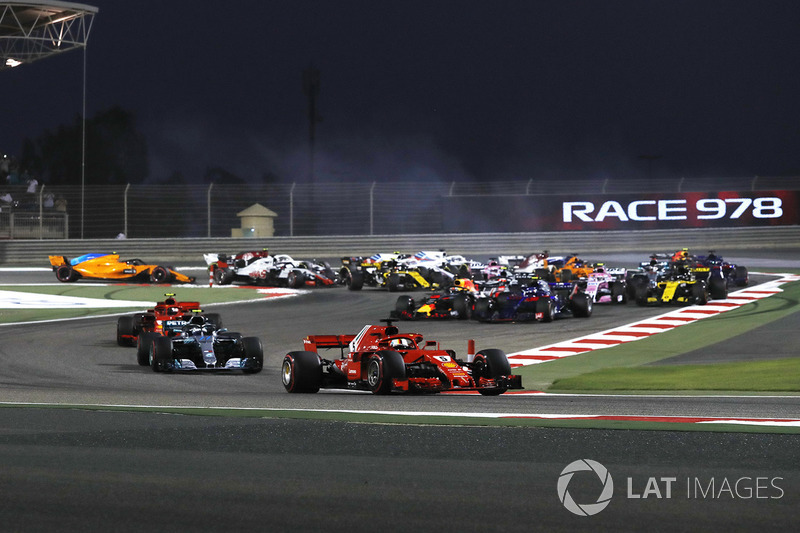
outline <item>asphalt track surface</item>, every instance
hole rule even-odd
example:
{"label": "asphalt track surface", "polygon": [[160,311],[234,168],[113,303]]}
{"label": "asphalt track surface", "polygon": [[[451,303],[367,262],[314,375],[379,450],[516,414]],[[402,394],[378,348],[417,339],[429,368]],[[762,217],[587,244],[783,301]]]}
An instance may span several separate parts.
{"label": "asphalt track surface", "polygon": [[[362,531],[371,530],[508,531],[599,529],[630,530],[787,529],[800,519],[800,437],[792,435],[419,426],[290,420],[248,419],[23,408],[0,408],[0,529],[11,531],[143,531],[210,531],[255,529],[273,531]],[[800,415],[798,398],[510,396],[380,396],[331,392],[300,396],[286,394],[280,383],[279,366],[285,351],[301,349],[303,335],[318,333],[352,333],[388,314],[397,295],[369,290],[355,292],[331,288],[292,299],[216,307],[228,327],[263,339],[266,358],[264,371],[257,375],[156,374],[136,364],[134,349],[117,347],[114,338],[115,317],[0,327],[0,401],[8,402],[392,410],[474,412],[720,416],[791,418]],[[664,312],[632,306],[598,306],[590,320],[567,319],[548,324],[480,324],[472,322],[417,322],[400,324],[463,354],[468,337],[476,339],[479,348],[498,347],[509,353],[602,330]],[[608,468],[615,482],[612,502],[598,516],[573,516],[559,502],[555,484],[564,466],[582,457],[598,461]],[[641,494],[650,478],[675,477],[672,497],[646,498],[628,498],[627,478],[631,478],[632,494]],[[580,472],[568,486],[576,502],[596,500],[600,481]],[[741,479],[740,492],[708,495],[709,482],[718,489]],[[52,281],[50,274],[26,276],[26,281]]]}

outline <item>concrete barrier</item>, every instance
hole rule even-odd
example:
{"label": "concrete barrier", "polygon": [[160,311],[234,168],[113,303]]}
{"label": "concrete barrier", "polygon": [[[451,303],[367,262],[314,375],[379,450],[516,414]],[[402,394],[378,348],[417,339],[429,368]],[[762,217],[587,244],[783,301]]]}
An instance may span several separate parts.
{"label": "concrete barrier", "polygon": [[432,250],[444,249],[450,253],[468,256],[483,256],[503,254],[522,254],[549,249],[554,254],[572,253],[585,254],[628,252],[646,253],[668,251],[685,247],[703,252],[713,249],[724,255],[728,250],[800,249],[800,225],[750,228],[717,228],[633,231],[591,231],[532,233],[493,233],[471,234],[355,236],[297,237],[276,237],[257,239],[212,238],[182,239],[22,240],[0,241],[0,265],[31,266],[49,266],[47,255],[61,255],[73,257],[92,252],[118,252],[124,257],[136,257],[152,263],[203,265],[202,254],[208,252],[230,253],[247,250],[268,248],[275,253],[284,253],[301,258],[334,258],[347,255],[370,255],[378,252]]}

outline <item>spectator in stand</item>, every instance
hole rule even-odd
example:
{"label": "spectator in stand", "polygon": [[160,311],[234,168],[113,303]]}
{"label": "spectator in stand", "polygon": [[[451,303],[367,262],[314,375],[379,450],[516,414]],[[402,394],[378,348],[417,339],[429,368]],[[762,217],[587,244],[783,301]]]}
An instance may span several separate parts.
{"label": "spectator in stand", "polygon": [[27,190],[26,191],[27,194],[36,194],[38,186],[38,180],[34,177],[30,176],[26,170],[23,174],[23,177],[26,177]]}
{"label": "spectator in stand", "polygon": [[59,194],[58,195],[55,200],[55,209],[60,212],[66,212],[67,208],[67,201],[64,197],[63,195]]}
{"label": "spectator in stand", "polygon": [[1,202],[6,205],[9,206],[13,205],[13,198],[10,193],[6,192],[1,195],[0,196],[0,202]]}
{"label": "spectator in stand", "polygon": [[43,202],[43,207],[49,209],[54,207],[55,203],[55,199],[53,194],[52,193],[48,193],[44,195]]}

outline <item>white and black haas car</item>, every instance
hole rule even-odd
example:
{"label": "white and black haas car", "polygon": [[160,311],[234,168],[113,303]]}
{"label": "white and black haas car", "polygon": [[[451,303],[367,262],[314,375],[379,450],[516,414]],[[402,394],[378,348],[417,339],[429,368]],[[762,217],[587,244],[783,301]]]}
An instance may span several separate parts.
{"label": "white and black haas car", "polygon": [[243,337],[240,333],[221,328],[203,316],[198,315],[193,317],[182,329],[173,336],[163,336],[156,333],[145,333],[147,337],[140,339],[140,346],[146,346],[149,352],[147,359],[139,358],[139,364],[148,363],[155,372],[189,371],[227,371],[240,370],[245,374],[259,373],[263,367],[263,348],[259,337]]}

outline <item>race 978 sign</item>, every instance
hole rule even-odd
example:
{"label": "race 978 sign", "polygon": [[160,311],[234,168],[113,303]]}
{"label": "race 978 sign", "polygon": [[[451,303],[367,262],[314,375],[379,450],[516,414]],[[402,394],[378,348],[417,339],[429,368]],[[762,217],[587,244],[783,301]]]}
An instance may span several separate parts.
{"label": "race 978 sign", "polygon": [[605,194],[584,194],[575,191],[554,195],[518,195],[442,197],[442,218],[444,232],[463,232],[467,230],[485,232],[524,232],[578,230],[635,230],[704,227],[734,227],[800,224],[800,191],[746,191],[672,193],[668,192]]}
{"label": "race 978 sign", "polygon": [[561,203],[563,229],[636,229],[690,227],[713,227],[775,225],[790,225],[798,223],[797,191],[770,191],[759,193],[725,192],[715,193],[692,193],[648,195],[599,196],[586,199],[570,199]]}

